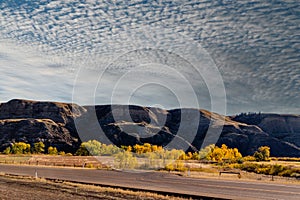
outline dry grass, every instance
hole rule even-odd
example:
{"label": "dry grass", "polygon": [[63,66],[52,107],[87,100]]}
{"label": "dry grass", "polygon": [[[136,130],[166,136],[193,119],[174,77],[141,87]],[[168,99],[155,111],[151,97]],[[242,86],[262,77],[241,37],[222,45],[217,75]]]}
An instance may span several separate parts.
{"label": "dry grass", "polygon": [[7,164],[16,164],[33,165],[46,166],[67,167],[78,167],[83,168],[81,167],[90,168],[107,168],[107,166],[103,164],[96,158],[92,156],[71,156],[63,155],[65,156],[57,155],[29,155],[23,154],[25,155],[0,155],[0,163]]}
{"label": "dry grass", "polygon": [[184,199],[178,197],[166,196],[155,193],[128,190],[105,187],[96,186],[92,185],[67,182],[51,181],[43,179],[35,179],[27,177],[2,175],[0,177],[0,199],[45,199],[46,196],[48,200],[49,199],[102,199],[106,200],[117,199],[134,199],[153,200],[157,200],[161,199],[165,200],[170,199],[179,200]]}

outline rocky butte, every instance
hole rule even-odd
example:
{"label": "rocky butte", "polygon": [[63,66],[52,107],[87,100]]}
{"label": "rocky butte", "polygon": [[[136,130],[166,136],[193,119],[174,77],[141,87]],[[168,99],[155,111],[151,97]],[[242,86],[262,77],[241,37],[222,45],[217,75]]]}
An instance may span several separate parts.
{"label": "rocky butte", "polygon": [[289,115],[256,113],[250,114],[242,114],[234,116],[225,116],[199,109],[177,109],[169,110],[131,105],[112,105],[80,106],[75,104],[52,102],[44,102],[15,99],[5,103],[0,104],[0,152],[14,142],[26,142],[32,144],[39,141],[43,142],[48,146],[55,146],[61,151],[72,152],[76,151],[82,141],[86,141],[92,139],[96,139],[104,143],[113,143],[119,146],[124,145],[130,145],[148,143],[160,145],[167,147],[182,149],[189,151],[194,151],[199,150],[208,141],[207,138],[214,138],[217,145],[225,144],[230,147],[237,147],[243,155],[251,155],[256,151],[258,147],[266,145],[271,148],[271,156],[300,157],[300,115]]}

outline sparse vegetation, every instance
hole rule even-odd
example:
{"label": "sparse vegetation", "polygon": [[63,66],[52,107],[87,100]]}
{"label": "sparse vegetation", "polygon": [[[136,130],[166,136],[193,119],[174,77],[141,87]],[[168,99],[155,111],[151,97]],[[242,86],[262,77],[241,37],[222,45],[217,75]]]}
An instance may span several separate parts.
{"label": "sparse vegetation", "polygon": [[[88,184],[77,183],[67,182],[69,181],[60,182],[43,179],[33,179],[29,177],[13,176],[5,175],[1,175],[0,178],[1,182],[4,182],[12,186],[8,188],[6,184],[0,184],[0,190],[2,191],[0,195],[0,199],[15,199],[32,199],[33,197],[37,198],[43,199],[47,196],[47,199],[106,199],[127,199],[170,200],[168,199],[179,200],[184,198],[159,194],[154,192],[134,191],[133,190],[110,187],[105,187]],[[26,192],[23,192],[25,188]]]}
{"label": "sparse vegetation", "polygon": [[181,160],[175,160],[174,162],[170,163],[169,163],[165,166],[165,170],[170,171],[179,171],[181,172],[189,170],[187,169],[189,168],[185,167],[184,162]]}
{"label": "sparse vegetation", "polygon": [[296,162],[300,162],[300,158],[292,157],[270,157],[270,160],[279,161],[287,161]]}
{"label": "sparse vegetation", "polygon": [[296,177],[300,177],[300,169],[298,168],[294,168],[290,166],[285,166],[278,164],[270,164],[252,163],[245,163],[243,164],[236,164],[232,166],[232,167],[250,172],[252,172],[260,174],[271,175],[277,176]]}
{"label": "sparse vegetation", "polygon": [[[291,177],[300,177],[300,167],[290,166],[275,163],[259,163],[262,162],[273,160],[278,161],[283,160],[285,161],[296,162],[300,161],[300,158],[270,158],[270,147],[266,146],[260,146],[253,156],[249,156],[243,157],[237,148],[229,148],[224,144],[219,147],[215,145],[210,145],[197,152],[192,153],[174,149],[170,150],[166,150],[162,146],[152,145],[148,143],[142,144],[144,145],[137,144],[133,146],[123,146],[120,148],[114,145],[107,145],[95,140],[90,140],[92,141],[83,142],[77,151],[74,155],[81,156],[112,156],[114,159],[114,167],[125,169],[143,168],[144,169],[163,169],[169,171],[187,171],[188,169],[194,171],[201,171],[204,169],[190,168],[185,161],[194,160],[193,162],[208,162],[215,163],[217,168],[222,167],[220,168],[228,167],[261,174]],[[45,145],[41,142],[34,143],[31,149],[30,145],[23,142],[17,142],[6,148],[2,153],[5,154],[41,154],[46,153],[50,155],[73,156],[71,153],[66,153],[63,151],[58,152],[57,147],[50,146],[47,148],[47,152],[45,152]],[[93,168],[96,167],[90,163],[86,163],[84,167]],[[212,171],[210,170],[204,170],[205,171]]]}

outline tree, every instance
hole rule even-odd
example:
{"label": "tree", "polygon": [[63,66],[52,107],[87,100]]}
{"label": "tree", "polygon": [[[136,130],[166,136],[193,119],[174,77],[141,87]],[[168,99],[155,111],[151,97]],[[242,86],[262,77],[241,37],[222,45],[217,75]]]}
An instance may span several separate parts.
{"label": "tree", "polygon": [[75,155],[80,156],[90,156],[90,153],[85,146],[85,145],[86,144],[82,143],[79,148],[76,152]]}
{"label": "tree", "polygon": [[269,160],[270,154],[270,147],[266,146],[262,146],[257,150],[260,152],[261,152],[265,161]]}
{"label": "tree", "polygon": [[44,153],[45,149],[45,144],[44,143],[40,141],[41,142],[34,143],[33,149],[33,153],[39,154]]}
{"label": "tree", "polygon": [[14,143],[12,144],[11,153],[16,154],[26,154],[30,153],[30,144],[27,144],[23,142],[16,142],[18,143]]}
{"label": "tree", "polygon": [[56,147],[54,147],[50,146],[49,148],[48,146],[48,154],[51,155],[57,155],[58,153],[58,151]]}
{"label": "tree", "polygon": [[205,160],[220,162],[230,162],[228,163],[240,162],[242,158],[242,154],[239,152],[237,148],[229,148],[224,144],[221,145],[221,147],[216,146],[213,144],[208,146],[203,149],[201,149],[198,153],[194,155],[194,157],[199,159],[200,160],[204,159]]}
{"label": "tree", "polygon": [[256,151],[253,155],[253,157],[254,157],[256,161],[263,161],[264,160],[263,156],[261,152]]}
{"label": "tree", "polygon": [[268,161],[270,156],[270,147],[266,146],[262,146],[257,149],[259,150],[255,152],[253,156],[256,160],[257,161]]}
{"label": "tree", "polygon": [[215,146],[216,145],[212,144],[208,146],[207,146],[199,151],[198,154],[198,159],[201,160],[211,160],[211,155],[215,147]]}
{"label": "tree", "polygon": [[138,164],[136,157],[134,157],[132,152],[125,151],[123,152],[119,152],[119,153],[115,155],[115,165],[117,168],[126,169],[131,169],[135,168]]}
{"label": "tree", "polygon": [[7,147],[3,152],[5,154],[10,154],[11,152],[11,147]]}

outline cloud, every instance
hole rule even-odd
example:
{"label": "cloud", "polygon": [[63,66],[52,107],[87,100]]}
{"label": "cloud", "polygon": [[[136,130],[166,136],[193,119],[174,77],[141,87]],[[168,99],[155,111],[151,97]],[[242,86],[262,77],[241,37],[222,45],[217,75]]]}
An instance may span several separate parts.
{"label": "cloud", "polygon": [[[204,2],[175,0],[176,1],[137,1],[133,2],[95,1],[43,1],[5,1],[0,4],[0,55],[1,85],[0,96],[3,101],[18,96],[26,98],[49,99],[70,101],[72,97],[73,82],[80,83],[80,91],[85,92],[90,88],[95,88],[99,77],[107,66],[114,65],[111,69],[120,74],[131,69],[129,65],[135,62],[125,62],[127,58],[120,57],[135,49],[155,49],[170,52],[170,56],[160,53],[143,56],[144,60],[156,58],[156,62],[164,65],[166,59],[170,60],[166,63],[173,67],[178,72],[187,77],[199,97],[199,106],[211,109],[211,98],[207,92],[209,87],[214,90],[216,94],[222,94],[222,88],[220,84],[211,86],[213,82],[217,82],[219,78],[213,75],[207,75],[209,80],[202,80],[188,65],[181,62],[173,56],[180,51],[180,57],[191,59],[203,51],[195,48],[194,55],[185,54],[182,49],[189,46],[186,42],[199,44],[209,53],[221,73],[226,89],[228,114],[245,111],[256,111],[300,113],[299,100],[300,73],[299,16],[298,0],[284,1],[209,1]],[[104,88],[96,103],[103,103],[110,99],[109,86],[115,84],[114,79],[106,75]],[[153,98],[152,102],[144,99],[153,89],[148,88],[143,95],[141,89],[134,99],[138,103],[153,104],[161,98]],[[171,80],[171,75],[162,68],[154,74],[161,79]],[[209,65],[205,65],[204,61],[199,69],[208,74]],[[76,79],[76,73],[86,71],[92,73]],[[126,93],[134,85],[134,81],[124,87],[122,92]],[[139,53],[130,54],[131,59],[138,59]],[[92,101],[81,98],[78,103],[88,103]],[[171,95],[164,102],[171,107],[174,103],[167,104],[169,98],[173,101]],[[146,80],[146,75],[140,71],[139,75]],[[180,79],[175,84],[180,88],[182,83]],[[187,53],[194,52],[187,48]]]}

